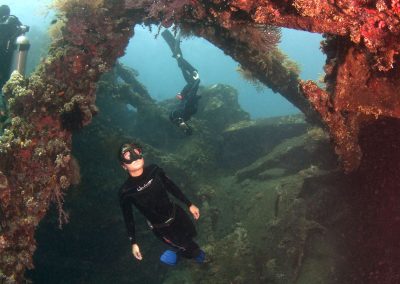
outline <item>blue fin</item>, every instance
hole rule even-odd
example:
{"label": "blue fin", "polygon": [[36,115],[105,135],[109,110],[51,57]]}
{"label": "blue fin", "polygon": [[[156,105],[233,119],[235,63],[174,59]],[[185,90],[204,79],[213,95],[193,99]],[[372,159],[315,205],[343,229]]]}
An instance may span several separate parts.
{"label": "blue fin", "polygon": [[177,264],[177,262],[178,258],[176,253],[174,251],[170,250],[166,250],[160,257],[160,261],[168,265],[169,265],[173,266]]}
{"label": "blue fin", "polygon": [[205,260],[205,252],[202,250],[200,250],[199,255],[194,258],[196,262],[201,263],[203,263]]}

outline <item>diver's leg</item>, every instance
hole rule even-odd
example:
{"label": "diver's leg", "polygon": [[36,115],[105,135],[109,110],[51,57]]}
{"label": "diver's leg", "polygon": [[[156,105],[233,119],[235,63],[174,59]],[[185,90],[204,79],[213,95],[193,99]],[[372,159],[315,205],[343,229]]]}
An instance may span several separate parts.
{"label": "diver's leg", "polygon": [[175,38],[169,30],[164,30],[161,34],[162,36],[169,46],[173,54],[173,57],[177,58],[181,58],[182,57],[182,53],[180,47],[180,40]]}
{"label": "diver's leg", "polygon": [[197,93],[199,86],[200,80],[198,77],[197,79],[187,83],[184,87],[179,94],[180,94],[183,100],[187,100],[192,97],[197,95]]}
{"label": "diver's leg", "polygon": [[175,250],[173,251],[178,251],[186,249],[181,245],[181,244],[176,238],[174,233],[171,229],[171,227],[164,227],[166,228],[154,229],[153,228],[153,233],[156,237],[169,246]]}
{"label": "diver's leg", "polygon": [[6,107],[6,101],[1,91],[0,92],[0,123],[4,121],[5,120],[7,108]]}
{"label": "diver's leg", "polygon": [[169,30],[164,30],[161,34],[173,53],[173,56],[177,59],[178,65],[180,68],[186,82],[189,83],[199,78],[199,75],[197,70],[187,61],[183,58],[181,49],[180,48],[180,40],[175,38]]}
{"label": "diver's leg", "polygon": [[182,256],[187,258],[191,258],[196,257],[199,253],[199,249],[198,245],[194,242],[188,239],[184,238],[182,233],[173,223],[168,227],[158,229],[154,228],[152,233],[163,242],[172,248],[172,251],[176,253],[178,256]]}
{"label": "diver's leg", "polygon": [[165,264],[174,266],[178,263],[179,257],[178,252],[184,248],[180,246],[176,243],[174,241],[172,237],[171,239],[171,229],[170,227],[166,227],[164,228],[153,228],[153,232],[155,236],[161,240],[163,242],[172,248],[173,249],[168,249],[163,252],[160,257],[160,261]]}
{"label": "diver's leg", "polygon": [[10,71],[12,62],[12,57],[14,55],[10,52],[6,51],[1,50],[3,51],[0,51],[0,63],[1,61],[0,68],[0,92],[4,85],[9,79],[10,75]]}
{"label": "diver's leg", "polygon": [[[164,228],[154,229],[153,228],[153,232],[158,238],[171,247],[178,257],[175,259],[175,263],[166,263],[169,264],[175,264],[180,255],[181,256],[190,259],[194,259],[199,262],[204,262],[204,252],[200,248],[198,244],[193,240],[197,233],[193,223],[189,217],[182,208],[176,205],[176,209],[175,218],[174,222],[170,224],[170,226]],[[165,251],[161,259],[164,263],[165,258],[169,258],[166,256],[171,256],[171,251],[169,252]]]}
{"label": "diver's leg", "polygon": [[184,78],[187,83],[192,83],[196,80],[199,80],[199,75],[197,69],[196,69],[187,61],[184,58],[180,57],[181,58],[177,58],[178,65],[180,68],[182,72]]}
{"label": "diver's leg", "polygon": [[11,67],[12,63],[13,53],[9,51],[5,50],[1,50],[0,53],[0,62],[2,62],[2,64],[0,64],[0,135],[2,135],[3,131],[3,130],[10,122],[8,115],[7,104],[6,98],[4,96],[2,92],[2,88],[7,81],[9,80],[10,76]]}
{"label": "diver's leg", "polygon": [[200,81],[200,79],[196,79],[196,81],[195,79],[191,85],[190,83],[190,89],[189,87],[187,97],[189,98],[200,97],[197,93],[199,87]]}
{"label": "diver's leg", "polygon": [[181,245],[186,249],[182,250],[178,250],[177,254],[180,256],[191,259],[197,257],[200,253],[200,248],[198,244],[192,240],[187,240]]}
{"label": "diver's leg", "polygon": [[182,116],[183,120],[186,121],[190,120],[191,116],[193,115],[197,112],[198,102],[201,97],[200,95],[197,95],[198,87],[199,89],[199,84],[200,80],[195,80],[192,85],[191,83],[188,87],[184,96]]}
{"label": "diver's leg", "polygon": [[171,230],[174,234],[174,238],[176,241],[183,249],[178,250],[177,254],[186,258],[194,258],[200,253],[200,249],[197,243],[192,240],[197,234],[196,229],[192,221],[187,214],[181,207],[177,206],[176,209],[175,220],[171,226]]}

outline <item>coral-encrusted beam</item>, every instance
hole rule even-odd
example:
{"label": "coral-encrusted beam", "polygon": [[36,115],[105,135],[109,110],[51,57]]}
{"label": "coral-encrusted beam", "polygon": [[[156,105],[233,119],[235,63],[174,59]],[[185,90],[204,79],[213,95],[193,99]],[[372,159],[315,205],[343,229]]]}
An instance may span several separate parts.
{"label": "coral-encrusted beam", "polygon": [[34,236],[36,227],[47,211],[52,200],[59,207],[60,221],[65,221],[66,216],[62,208],[63,195],[72,182],[73,163],[71,155],[72,131],[90,123],[93,115],[97,112],[95,101],[96,82],[102,74],[110,69],[118,57],[122,55],[127,44],[133,33],[133,27],[136,21],[134,16],[126,17],[123,2],[114,1],[109,5],[91,1],[70,1],[61,2],[61,13],[65,15],[65,25],[61,31],[62,37],[54,39],[47,57],[32,76],[26,80],[16,72],[3,88],[11,121],[0,140],[0,283],[23,283],[23,276],[26,268],[33,268],[32,256],[36,248]]}
{"label": "coral-encrusted beam", "polygon": [[339,111],[336,111],[328,93],[319,88],[313,81],[301,82],[301,90],[314,107],[321,115],[322,119],[329,129],[330,135],[334,142],[335,146],[335,151],[341,160],[343,168],[346,172],[350,172],[358,168],[362,156],[358,141],[359,126],[357,113],[348,113],[346,117]]}

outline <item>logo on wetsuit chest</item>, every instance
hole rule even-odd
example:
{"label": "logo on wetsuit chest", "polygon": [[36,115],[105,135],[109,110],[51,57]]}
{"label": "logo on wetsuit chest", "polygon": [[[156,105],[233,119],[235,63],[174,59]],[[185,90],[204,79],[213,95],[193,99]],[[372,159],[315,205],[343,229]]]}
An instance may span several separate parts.
{"label": "logo on wetsuit chest", "polygon": [[141,191],[149,187],[152,183],[153,179],[150,180],[142,186],[137,187],[137,191]]}

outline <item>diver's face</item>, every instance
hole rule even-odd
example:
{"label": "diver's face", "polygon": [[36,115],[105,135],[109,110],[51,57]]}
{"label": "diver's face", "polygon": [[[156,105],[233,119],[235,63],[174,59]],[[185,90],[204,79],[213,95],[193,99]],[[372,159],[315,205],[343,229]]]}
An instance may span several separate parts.
{"label": "diver's face", "polygon": [[[132,171],[137,171],[142,169],[144,165],[144,161],[143,156],[142,158],[133,160],[132,162],[128,163],[123,163],[123,168],[131,172]],[[130,151],[128,151],[123,154],[124,159],[129,160],[131,159],[131,155]],[[134,151],[136,154],[141,156],[141,153],[139,149],[134,149]]]}

